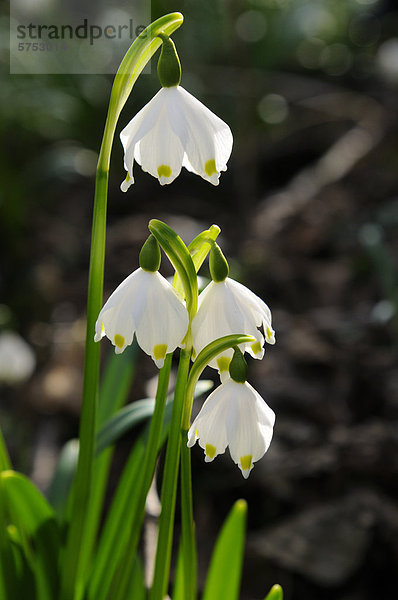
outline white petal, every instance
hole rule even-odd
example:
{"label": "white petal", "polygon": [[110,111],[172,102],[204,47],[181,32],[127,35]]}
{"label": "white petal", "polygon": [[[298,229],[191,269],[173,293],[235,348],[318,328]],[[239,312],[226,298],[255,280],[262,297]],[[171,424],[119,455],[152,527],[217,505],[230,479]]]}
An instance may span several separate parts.
{"label": "white petal", "polygon": [[124,166],[131,180],[122,182],[121,187],[122,191],[127,191],[128,187],[134,183],[133,169],[135,150],[137,143],[152,130],[158,121],[164,103],[165,95],[163,87],[135,116],[123,130],[120,134],[120,138],[125,152],[124,159]]}
{"label": "white petal", "polygon": [[115,351],[118,353],[122,352],[126,346],[132,343],[135,328],[135,324],[132,313],[131,306],[131,296],[133,298],[139,285],[139,278],[141,269],[137,269],[122,282],[111,295],[100,312],[95,327],[95,341],[98,341],[106,335],[115,346]]}
{"label": "white petal", "polygon": [[142,167],[144,171],[149,172],[152,176],[157,177],[159,181],[162,185],[171,183],[179,174],[181,170],[184,152],[180,141],[171,128],[169,122],[166,108],[162,108],[158,120],[154,126],[137,144],[135,155],[137,161]]}
{"label": "white petal", "polygon": [[162,361],[156,354],[156,347],[165,346],[167,353],[172,352],[180,345],[187,331],[189,319],[185,305],[183,304],[173,288],[166,279],[157,273],[146,273],[148,279],[143,283],[146,291],[142,294],[140,304],[136,304],[133,314],[137,327],[136,331],[137,341],[141,348],[156,361],[162,366]]}
{"label": "white petal", "polygon": [[226,420],[228,408],[228,396],[225,395],[223,386],[220,386],[210,394],[203,405],[201,410],[191,426],[188,435],[188,446],[191,447],[198,438],[199,444],[205,451],[205,461],[208,462],[212,460],[219,454],[224,453],[227,445],[226,424]]}
{"label": "white petal", "polygon": [[[232,458],[246,477],[256,461],[260,459],[268,449],[272,439],[275,414],[249,383],[239,384],[231,381],[230,387],[235,386],[234,400],[231,404],[227,419],[227,431],[229,447]],[[239,390],[236,386],[241,386]]]}
{"label": "white petal", "polygon": [[185,152],[184,165],[187,169],[199,174],[205,179],[217,186],[220,172],[226,170],[226,165],[232,150],[233,137],[229,126],[213,113],[198,100],[179,85],[168,102],[171,126],[179,137]]}
{"label": "white petal", "polygon": [[[198,354],[208,343],[220,337],[231,334],[246,334],[255,337],[258,341],[257,345],[250,344],[242,345],[242,351],[248,350],[256,358],[262,358],[263,354],[262,348],[263,338],[257,328],[256,319],[254,319],[251,312],[230,290],[226,281],[218,283],[212,281],[199,296],[199,306],[198,311],[193,320],[192,325],[193,341],[195,350]],[[223,352],[210,362],[210,367],[219,368],[219,359],[231,359],[233,354],[232,348]]]}

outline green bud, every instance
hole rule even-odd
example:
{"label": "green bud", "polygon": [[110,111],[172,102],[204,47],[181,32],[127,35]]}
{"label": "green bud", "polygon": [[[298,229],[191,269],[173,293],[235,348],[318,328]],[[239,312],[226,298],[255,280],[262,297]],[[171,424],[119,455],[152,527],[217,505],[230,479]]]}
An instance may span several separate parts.
{"label": "green bud", "polygon": [[221,282],[225,280],[228,276],[229,272],[229,267],[227,261],[220,248],[216,243],[214,243],[210,252],[209,264],[210,272],[213,281],[217,282]]}
{"label": "green bud", "polygon": [[181,78],[181,64],[173,41],[167,36],[163,34],[156,36],[161,38],[163,43],[157,67],[158,76],[162,87],[173,87],[179,85]]}
{"label": "green bud", "polygon": [[160,247],[155,237],[151,234],[143,245],[139,255],[139,264],[142,269],[146,271],[155,272],[159,270],[161,259]]}
{"label": "green bud", "polygon": [[247,379],[247,372],[248,370],[246,361],[242,353],[238,347],[234,347],[234,354],[229,366],[229,372],[232,379],[236,382],[241,383],[245,383]]}

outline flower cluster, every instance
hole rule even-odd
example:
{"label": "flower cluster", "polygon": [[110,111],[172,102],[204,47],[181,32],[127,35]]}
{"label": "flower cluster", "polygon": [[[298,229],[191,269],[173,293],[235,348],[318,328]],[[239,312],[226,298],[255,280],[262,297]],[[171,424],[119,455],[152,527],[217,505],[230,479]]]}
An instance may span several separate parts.
{"label": "flower cluster", "polygon": [[[254,463],[262,457],[270,445],[275,418],[274,414],[261,397],[246,380],[246,365],[242,353],[247,353],[258,359],[264,357],[264,343],[275,344],[275,334],[272,326],[270,309],[263,301],[245,286],[228,277],[228,267],[219,247],[214,242],[210,255],[210,271],[213,279],[200,294],[198,300],[198,309],[191,322],[186,305],[173,287],[158,271],[160,264],[160,250],[156,240],[151,234],[140,253],[140,267],[127,277],[110,296],[99,314],[95,328],[95,342],[106,336],[114,344],[116,353],[120,353],[132,342],[135,334],[138,344],[154,361],[158,368],[162,367],[167,353],[171,353],[178,347],[183,348],[189,338],[192,342],[192,360],[196,359],[203,349],[216,340],[232,334],[246,334],[252,341],[218,353],[208,362],[209,366],[219,370],[222,384],[208,397],[189,430],[188,445],[192,447],[197,439],[205,452],[206,463],[212,460],[229,446],[231,457],[241,470],[244,477],[248,477]],[[239,357],[244,367],[237,368]]]}
{"label": "flower cluster", "polygon": [[[106,336],[114,344],[116,353],[120,353],[136,338],[138,344],[154,361],[157,367],[162,368],[166,355],[179,347],[188,349],[194,362],[214,342],[225,336],[246,336],[244,343],[213,353],[208,361],[209,366],[218,370],[222,383],[207,399],[188,432],[188,446],[192,446],[197,439],[205,452],[205,461],[211,461],[229,446],[231,457],[241,470],[244,477],[248,477],[254,463],[264,455],[271,442],[275,415],[246,379],[243,354],[247,353],[257,359],[263,359],[265,343],[274,344],[275,339],[270,310],[262,300],[246,287],[230,278],[228,264],[215,240],[206,240],[207,248],[211,247],[209,263],[212,280],[197,298],[196,274],[194,311],[188,304],[188,294],[183,284],[187,303],[158,271],[160,264],[160,250],[156,238],[150,235],[140,254],[140,267],[126,278],[111,295],[100,312],[95,327],[95,342]],[[120,136],[124,149],[124,165],[128,175],[120,187],[124,192],[134,183],[133,166],[136,161],[162,184],[169,184],[178,176],[183,166],[216,186],[231,154],[233,139],[229,126],[180,86],[181,69],[174,45],[166,36],[161,35],[163,43],[158,72],[162,88],[122,131]],[[184,274],[195,273],[195,267],[185,246],[190,264]],[[174,263],[181,268],[184,252],[177,252]],[[168,240],[164,249],[167,254],[177,236]]]}

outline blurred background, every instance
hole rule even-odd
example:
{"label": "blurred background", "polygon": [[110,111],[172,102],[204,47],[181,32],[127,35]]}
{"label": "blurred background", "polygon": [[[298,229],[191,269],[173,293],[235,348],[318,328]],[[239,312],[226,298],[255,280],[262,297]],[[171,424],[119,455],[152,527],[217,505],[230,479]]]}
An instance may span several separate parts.
{"label": "blurred background", "polygon": [[[396,597],[398,556],[398,377],[396,368],[398,325],[397,245],[398,201],[398,9],[392,0],[230,0],[182,1],[152,0],[152,19],[179,9],[186,21],[174,37],[183,65],[182,84],[232,127],[235,149],[217,188],[184,170],[173,184],[164,188],[136,166],[136,183],[125,195],[118,188],[124,177],[121,146],[116,137],[111,166],[104,298],[137,266],[138,251],[147,235],[147,221],[154,217],[167,221],[187,242],[214,222],[222,228],[221,244],[230,262],[231,274],[262,297],[272,310],[277,339],[262,361],[250,361],[248,378],[277,414],[273,445],[245,482],[227,453],[206,466],[200,448],[193,448],[194,498],[199,547],[200,575],[202,582],[218,529],[235,499],[243,497],[249,502],[247,546],[241,600],[260,600],[273,582],[283,584],[286,600],[386,600]],[[15,468],[29,475],[44,492],[48,489],[60,450],[67,440],[77,436],[84,350],[85,312],[95,167],[113,77],[101,75],[8,75],[8,14],[1,15],[0,159],[0,420]],[[120,118],[118,133],[159,88],[154,64],[153,73],[141,76]],[[151,360],[141,353],[130,401],[145,397],[155,369]],[[118,445],[115,474],[132,444],[128,435]],[[103,341],[104,358],[112,349]],[[162,273],[172,273],[164,259]],[[212,370],[204,374],[217,381]]]}

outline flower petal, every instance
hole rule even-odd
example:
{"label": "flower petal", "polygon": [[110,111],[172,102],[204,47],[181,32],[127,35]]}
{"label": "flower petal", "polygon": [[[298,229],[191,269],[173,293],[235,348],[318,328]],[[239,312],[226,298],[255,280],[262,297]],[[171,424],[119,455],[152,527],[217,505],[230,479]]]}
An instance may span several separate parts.
{"label": "flower petal", "polygon": [[188,169],[198,174],[215,185],[217,185],[221,170],[226,170],[226,165],[232,150],[233,138],[229,126],[192,95],[179,85],[175,90],[172,98],[169,98],[168,105],[171,126],[180,139],[185,152],[183,165]]}

